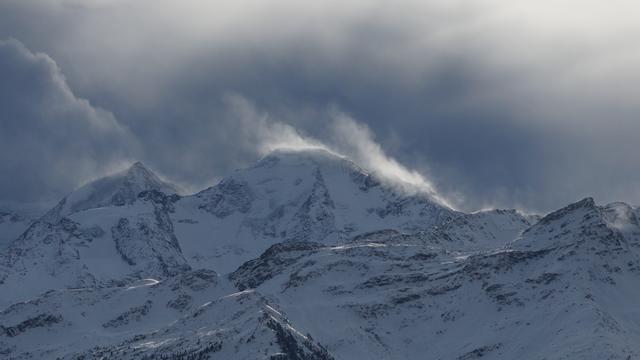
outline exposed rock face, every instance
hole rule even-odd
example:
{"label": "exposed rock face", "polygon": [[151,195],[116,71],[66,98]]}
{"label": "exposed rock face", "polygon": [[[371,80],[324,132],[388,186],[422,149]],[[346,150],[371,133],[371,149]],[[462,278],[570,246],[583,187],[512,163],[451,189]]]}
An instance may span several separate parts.
{"label": "exposed rock face", "polygon": [[62,317],[58,315],[45,314],[41,314],[31,318],[27,319],[13,326],[3,327],[5,326],[0,326],[0,334],[4,333],[5,336],[10,337],[14,337],[18,336],[23,333],[32,329],[46,327],[56,324],[60,323],[62,321]]}
{"label": "exposed rock face", "polygon": [[217,186],[199,194],[197,196],[202,202],[198,207],[222,219],[236,212],[242,213],[246,213],[250,210],[253,199],[251,190],[246,182],[238,181],[234,179],[226,179]]}
{"label": "exposed rock face", "polygon": [[173,231],[173,225],[169,213],[172,209],[172,202],[171,198],[158,191],[153,190],[140,193],[140,198],[149,201],[154,207],[154,217],[138,217],[134,219],[120,218],[111,230],[116,249],[126,263],[134,267],[138,266],[140,272],[146,276],[164,277],[178,274],[191,268],[182,255],[179,243]]}

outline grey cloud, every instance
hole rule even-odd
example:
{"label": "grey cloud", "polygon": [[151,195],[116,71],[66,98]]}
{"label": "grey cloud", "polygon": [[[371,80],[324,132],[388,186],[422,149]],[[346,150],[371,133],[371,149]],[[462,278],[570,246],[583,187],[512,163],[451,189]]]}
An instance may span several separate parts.
{"label": "grey cloud", "polygon": [[[636,87],[639,71],[635,39],[640,33],[635,2],[623,0],[613,7],[594,1],[561,0],[550,5],[521,0],[506,2],[483,0],[478,2],[404,1],[394,3],[357,1],[340,4],[276,1],[245,3],[221,1],[204,4],[196,1],[82,2],[51,0],[39,3],[9,0],[0,5],[0,34],[16,36],[35,48],[51,54],[63,68],[76,92],[109,110],[133,132],[142,145],[138,158],[172,178],[195,189],[257,159],[255,129],[264,118],[292,126],[303,136],[331,142],[331,107],[337,107],[368,127],[389,156],[426,176],[434,186],[464,210],[495,206],[545,211],[556,208],[585,195],[593,195],[600,201],[623,200],[640,204],[636,144],[640,126]],[[254,114],[244,112],[225,95],[231,92],[248,99]]]}
{"label": "grey cloud", "polygon": [[88,178],[105,173],[126,159],[126,155],[132,148],[133,141],[126,129],[121,126],[110,113],[92,106],[89,102],[74,95],[54,61],[46,55],[31,52],[16,40],[0,41],[0,149],[0,199],[7,201],[39,202],[54,200]]}

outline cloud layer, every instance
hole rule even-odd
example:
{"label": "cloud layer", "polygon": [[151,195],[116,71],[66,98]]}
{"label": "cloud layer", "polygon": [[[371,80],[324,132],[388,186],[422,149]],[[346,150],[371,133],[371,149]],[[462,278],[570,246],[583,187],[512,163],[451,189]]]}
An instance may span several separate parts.
{"label": "cloud layer", "polygon": [[[403,178],[427,183],[461,208],[469,210],[493,206],[548,211],[584,196],[595,196],[600,202],[623,200],[640,205],[637,138],[640,133],[640,105],[636,89],[640,74],[640,53],[636,40],[640,34],[637,2],[621,0],[614,5],[593,1],[560,0],[550,4],[520,0],[440,1],[363,1],[302,3],[290,0],[237,2],[221,0],[216,2],[155,0],[123,1],[44,0],[31,2],[7,0],[0,3],[0,36],[14,37],[56,59],[76,93],[113,113],[141,145],[135,156],[193,190],[256,160],[255,144],[271,144],[260,137],[273,132],[293,143],[297,133],[335,147],[341,145],[365,165],[381,163]],[[336,126],[336,116],[357,119],[356,127],[364,138],[374,138],[381,148],[349,147],[350,121]],[[230,100],[230,93],[240,94],[244,100]],[[262,133],[255,128],[273,129]]]}

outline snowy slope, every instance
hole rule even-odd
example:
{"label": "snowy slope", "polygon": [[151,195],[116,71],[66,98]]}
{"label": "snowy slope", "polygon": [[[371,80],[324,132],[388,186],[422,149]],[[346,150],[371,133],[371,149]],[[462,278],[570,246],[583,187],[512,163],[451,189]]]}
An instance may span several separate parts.
{"label": "snowy slope", "polygon": [[465,214],[461,214],[450,221],[429,231],[428,236],[431,243],[440,244],[448,249],[466,251],[492,250],[503,247],[515,239],[525,230],[538,220],[536,216],[525,215],[515,210],[504,210],[496,209]]}
{"label": "snowy slope", "polygon": [[214,266],[215,271],[226,272],[232,271],[243,262],[257,256],[272,244],[283,241],[312,241],[332,243],[340,242],[360,233],[385,229],[412,231],[426,229],[449,220],[459,213],[441,204],[425,192],[409,194],[395,187],[383,184],[373,176],[350,161],[323,150],[310,150],[296,151],[278,150],[267,156],[253,167],[237,171],[216,185],[193,196],[186,197],[177,202],[175,215],[176,233],[181,242],[185,256],[194,267]]}
{"label": "snowy slope", "polygon": [[51,221],[51,217],[45,216],[36,222],[24,233],[0,254],[0,289],[4,293],[0,300],[0,308],[17,301],[26,299],[51,289],[107,285],[147,277],[163,277],[179,273],[190,268],[182,255],[178,241],[173,232],[173,226],[168,215],[172,205],[170,197],[158,192],[146,192],[135,204],[87,210]]}
{"label": "snowy slope", "polygon": [[76,359],[80,358],[111,359],[209,359],[303,359],[326,360],[333,359],[324,349],[292,324],[260,295],[254,292],[235,292],[228,282],[212,271],[201,270],[185,273],[161,282],[151,279],[126,287],[52,291],[35,300],[13,306],[0,314],[0,351],[7,359]]}

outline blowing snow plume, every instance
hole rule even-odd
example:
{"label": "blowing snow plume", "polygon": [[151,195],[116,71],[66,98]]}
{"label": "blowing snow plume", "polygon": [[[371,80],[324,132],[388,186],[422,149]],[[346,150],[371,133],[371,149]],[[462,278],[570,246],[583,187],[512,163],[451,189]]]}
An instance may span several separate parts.
{"label": "blowing snow plume", "polygon": [[348,115],[334,108],[329,109],[328,132],[327,138],[321,141],[303,134],[293,126],[270,118],[269,114],[258,110],[250,101],[240,95],[231,95],[226,98],[227,104],[240,122],[245,145],[257,152],[262,157],[277,149],[299,150],[314,149],[322,149],[342,157],[350,159],[367,170],[373,173],[386,183],[401,191],[413,194],[418,193],[425,193],[443,205],[453,209],[454,207],[441,195],[436,191],[434,185],[422,174],[403,165],[394,158],[385,153],[381,145],[376,141],[373,133],[366,125],[359,122]]}
{"label": "blowing snow plume", "polygon": [[339,151],[376,174],[384,180],[392,184],[399,186],[405,191],[413,192],[418,191],[425,192],[446,206],[453,208],[442,196],[438,194],[433,185],[426,177],[415,170],[409,169],[385,153],[380,144],[375,141],[373,132],[364,124],[358,122],[344,113],[337,111],[332,111],[333,120],[331,124],[333,146]]}

